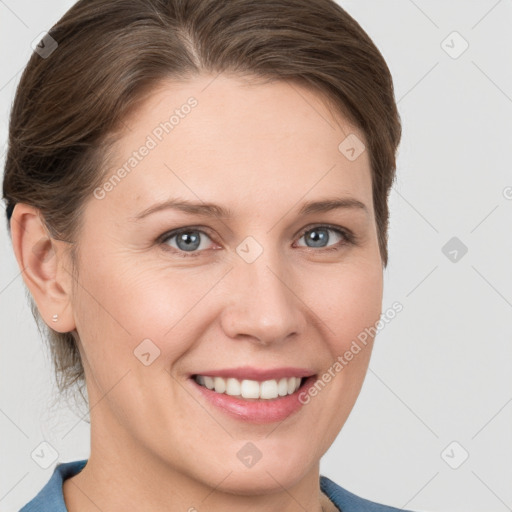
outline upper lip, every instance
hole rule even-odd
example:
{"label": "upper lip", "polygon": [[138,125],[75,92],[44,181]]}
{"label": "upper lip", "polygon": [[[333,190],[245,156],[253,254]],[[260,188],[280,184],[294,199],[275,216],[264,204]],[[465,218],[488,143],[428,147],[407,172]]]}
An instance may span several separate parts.
{"label": "upper lip", "polygon": [[206,370],[191,374],[191,376],[196,375],[227,378],[231,377],[240,380],[251,380],[262,381],[275,379],[277,380],[286,377],[308,377],[316,374],[312,371],[310,369],[297,367],[284,367],[265,369],[245,366],[241,367],[224,369]]}

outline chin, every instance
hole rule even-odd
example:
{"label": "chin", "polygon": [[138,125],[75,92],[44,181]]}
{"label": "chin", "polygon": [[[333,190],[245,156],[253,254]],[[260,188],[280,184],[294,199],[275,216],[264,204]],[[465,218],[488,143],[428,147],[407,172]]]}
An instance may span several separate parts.
{"label": "chin", "polygon": [[[314,467],[305,456],[300,456],[295,450],[295,456],[290,456],[289,449],[287,455],[281,456],[275,453],[267,457],[263,457],[250,467],[244,467],[243,463],[237,464],[239,460],[230,465],[222,464],[222,468],[216,474],[229,475],[221,485],[222,489],[226,492],[242,495],[265,494],[271,494],[278,491],[282,491],[283,487],[287,489],[299,483]],[[218,485],[218,479],[213,485]]]}
{"label": "chin", "polygon": [[243,495],[270,494],[281,491],[284,488],[288,489],[298,483],[306,474],[305,468],[296,467],[292,473],[285,471],[278,464],[270,469],[261,467],[258,471],[254,467],[245,471],[239,471],[231,473],[229,477],[221,485],[222,489],[226,492],[233,494]]}

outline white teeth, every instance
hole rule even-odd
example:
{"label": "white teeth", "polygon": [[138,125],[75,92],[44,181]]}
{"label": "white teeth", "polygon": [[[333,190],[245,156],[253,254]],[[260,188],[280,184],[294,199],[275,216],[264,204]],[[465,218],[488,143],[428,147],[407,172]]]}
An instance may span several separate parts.
{"label": "white teeth", "polygon": [[197,375],[195,379],[198,384],[218,393],[223,393],[234,396],[240,396],[247,399],[274,399],[280,396],[285,396],[293,393],[300,387],[301,381],[300,377],[281,378],[279,381],[273,379],[260,382],[258,381],[245,379],[241,381],[234,378],[226,378]]}
{"label": "white teeth", "polygon": [[[220,377],[215,377],[214,380],[214,390],[219,393],[224,393],[226,390],[226,380]],[[200,381],[199,384],[201,384]]]}
{"label": "white teeth", "polygon": [[235,396],[239,396],[241,393],[241,384],[237,379],[233,378],[228,378],[226,381],[226,388],[225,393],[229,395]]}
{"label": "white teeth", "polygon": [[273,399],[278,397],[278,385],[276,380],[269,380],[261,383],[260,388],[260,394],[261,398],[266,399]]}
{"label": "white teeth", "polygon": [[292,378],[288,378],[288,394],[289,394],[293,393],[296,389],[296,382],[295,377],[290,377]]}
{"label": "white teeth", "polygon": [[279,381],[278,386],[278,392],[279,396],[286,396],[288,393],[288,380],[287,378],[283,378]]}
{"label": "white teeth", "polygon": [[241,383],[241,395],[245,398],[252,398],[256,399],[260,397],[260,385],[257,381],[251,380],[243,380]]}
{"label": "white teeth", "polygon": [[213,378],[208,376],[203,376],[205,388],[206,387],[211,390],[212,389],[214,389],[214,380]]}

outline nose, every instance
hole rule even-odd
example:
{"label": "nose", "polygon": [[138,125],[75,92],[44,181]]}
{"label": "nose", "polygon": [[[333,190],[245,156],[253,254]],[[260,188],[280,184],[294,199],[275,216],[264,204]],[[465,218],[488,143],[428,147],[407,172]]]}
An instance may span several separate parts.
{"label": "nose", "polygon": [[242,260],[236,262],[235,268],[229,273],[226,292],[229,298],[221,316],[221,322],[224,332],[233,339],[246,339],[260,345],[268,345],[282,342],[304,332],[306,322],[305,313],[308,309],[300,295],[300,284],[297,275],[290,270],[289,262],[284,261],[282,257],[274,257],[270,255],[271,251],[266,250],[252,264]]}

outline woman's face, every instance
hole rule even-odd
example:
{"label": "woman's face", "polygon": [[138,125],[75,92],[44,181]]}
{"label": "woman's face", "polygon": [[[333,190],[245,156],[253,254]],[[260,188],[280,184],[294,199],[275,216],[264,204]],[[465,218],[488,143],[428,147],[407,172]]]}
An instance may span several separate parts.
{"label": "woman's face", "polygon": [[[317,470],[319,460],[344,424],[360,391],[371,353],[372,340],[349,360],[345,355],[360,333],[380,319],[382,296],[382,268],[374,216],[369,155],[350,138],[339,147],[349,134],[364,135],[343,120],[337,121],[316,92],[279,81],[256,85],[222,75],[198,77],[186,83],[170,82],[154,91],[125,123],[125,132],[116,147],[116,160],[105,181],[86,204],[79,244],[79,278],[70,306],[81,341],[91,411],[92,455],[115,463],[132,464],[138,471],[156,464],[213,487],[224,479],[222,487],[245,493],[288,487]],[[293,391],[293,376],[302,377],[303,387],[287,398],[245,398],[211,390],[195,381],[197,374],[211,378],[218,391],[227,384],[229,393],[262,393],[269,397]],[[351,199],[364,205],[331,208],[313,203]],[[312,391],[315,380],[330,372],[330,381]],[[155,207],[166,201],[180,203],[179,207]]]}

